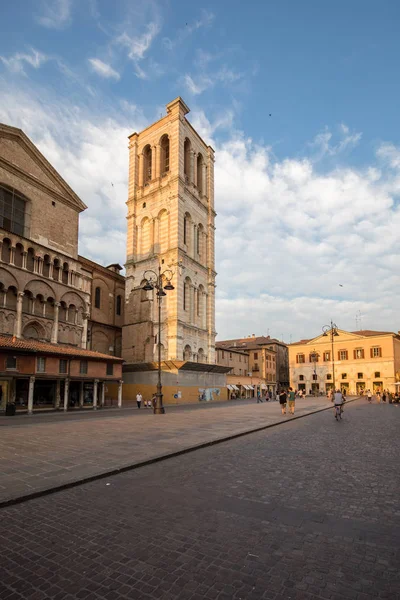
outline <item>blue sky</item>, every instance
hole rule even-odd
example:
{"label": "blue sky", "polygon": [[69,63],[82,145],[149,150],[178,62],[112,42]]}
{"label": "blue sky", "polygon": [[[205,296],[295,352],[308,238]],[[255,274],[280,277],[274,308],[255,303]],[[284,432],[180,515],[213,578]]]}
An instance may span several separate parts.
{"label": "blue sky", "polygon": [[15,0],[3,9],[0,24],[0,120],[23,128],[89,207],[82,217],[80,252],[103,263],[124,260],[124,244],[127,165],[126,135],[145,126],[165,112],[165,104],[180,94],[191,109],[190,120],[216,149],[217,269],[217,327],[220,338],[266,332],[287,340],[318,335],[321,326],[332,317],[341,328],[355,329],[355,315],[360,311],[362,328],[398,330],[397,301],[399,286],[399,245],[400,133],[398,112],[399,84],[398,76],[400,4],[394,0],[337,2],[281,0],[258,2],[221,1],[211,2],[96,0]]}

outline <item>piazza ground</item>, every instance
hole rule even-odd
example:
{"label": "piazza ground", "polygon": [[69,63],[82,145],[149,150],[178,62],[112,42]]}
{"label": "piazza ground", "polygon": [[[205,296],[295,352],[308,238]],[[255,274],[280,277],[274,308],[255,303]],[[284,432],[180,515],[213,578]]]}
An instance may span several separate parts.
{"label": "piazza ground", "polygon": [[2,551],[0,598],[7,600],[141,599],[188,600],[268,599],[273,600],[301,599],[363,600],[400,598],[399,572],[400,514],[398,499],[398,431],[400,420],[400,406],[369,404],[364,399],[346,406],[343,422],[336,423],[331,410],[135,470],[1,509],[0,544]]}

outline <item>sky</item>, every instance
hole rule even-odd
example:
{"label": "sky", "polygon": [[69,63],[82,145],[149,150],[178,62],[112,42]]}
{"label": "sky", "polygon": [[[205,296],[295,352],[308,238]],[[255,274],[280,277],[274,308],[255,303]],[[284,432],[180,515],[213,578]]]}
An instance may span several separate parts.
{"label": "sky", "polygon": [[176,0],[15,0],[2,6],[0,24],[0,122],[22,128],[88,207],[80,221],[80,254],[106,265],[125,260],[126,210],[128,163],[127,135],[144,128],[165,113],[165,104],[180,95],[192,110],[187,117],[216,153],[215,174],[216,234],[216,326],[219,339],[268,334],[288,342],[319,335],[323,326],[333,320],[341,330],[372,329],[394,331],[400,329],[399,310],[400,272],[400,140],[399,111],[400,3],[396,0],[302,0],[222,0],[191,2]]}

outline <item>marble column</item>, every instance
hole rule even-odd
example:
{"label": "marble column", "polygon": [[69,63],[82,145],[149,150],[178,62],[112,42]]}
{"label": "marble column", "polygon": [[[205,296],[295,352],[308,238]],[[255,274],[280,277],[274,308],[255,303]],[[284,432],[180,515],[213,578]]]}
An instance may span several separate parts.
{"label": "marble column", "polygon": [[58,340],[58,333],[59,315],[59,311],[60,303],[55,301],[54,306],[54,318],[51,337],[51,343],[57,344]]}
{"label": "marble column", "polygon": [[28,400],[28,414],[32,414],[33,412],[33,408],[34,388],[35,378],[36,377],[32,376],[29,379]]}
{"label": "marble column", "polygon": [[98,386],[99,380],[95,379],[97,380],[94,380],[93,395],[93,409],[96,410],[97,410],[98,391]]}
{"label": "marble column", "polygon": [[11,247],[10,250],[10,265],[15,265],[15,255],[16,249],[15,247]]}
{"label": "marble column", "polygon": [[87,346],[88,326],[89,313],[83,313],[83,324],[81,342],[81,347],[86,350]]}
{"label": "marble column", "polygon": [[123,381],[121,380],[119,380],[118,385],[118,408],[121,408],[122,406],[122,389]]}
{"label": "marble column", "polygon": [[27,252],[23,252],[22,255],[22,268],[25,269],[26,269],[27,265]]}
{"label": "marble column", "polygon": [[79,395],[79,407],[82,408],[83,408],[84,404],[84,382],[82,381],[80,382]]}
{"label": "marble column", "polygon": [[105,403],[105,392],[106,384],[103,380],[100,385],[100,404],[102,408],[104,407]]}
{"label": "marble column", "polygon": [[66,412],[68,409],[69,388],[69,380],[67,377],[65,380],[64,395],[64,399],[63,410]]}
{"label": "marble column", "polygon": [[143,187],[143,175],[144,157],[142,153],[138,155],[138,173],[139,175],[138,180],[139,184],[138,182],[139,187]]}
{"label": "marble column", "polygon": [[193,150],[190,150],[190,173],[189,182],[195,185],[195,154]]}
{"label": "marble column", "polygon": [[14,334],[17,338],[21,338],[22,326],[22,308],[24,292],[18,292],[17,297],[17,312],[16,319],[14,327]]}
{"label": "marble column", "polygon": [[61,381],[59,378],[56,382],[56,393],[55,404],[55,408],[57,411],[60,407],[61,399]]}

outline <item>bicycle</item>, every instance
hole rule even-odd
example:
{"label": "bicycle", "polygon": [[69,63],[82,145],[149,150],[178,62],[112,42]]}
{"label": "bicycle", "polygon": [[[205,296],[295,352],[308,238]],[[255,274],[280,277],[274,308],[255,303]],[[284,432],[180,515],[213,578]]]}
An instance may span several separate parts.
{"label": "bicycle", "polygon": [[335,418],[337,421],[341,420],[342,416],[343,409],[342,411],[342,405],[336,404],[334,408],[335,408]]}

